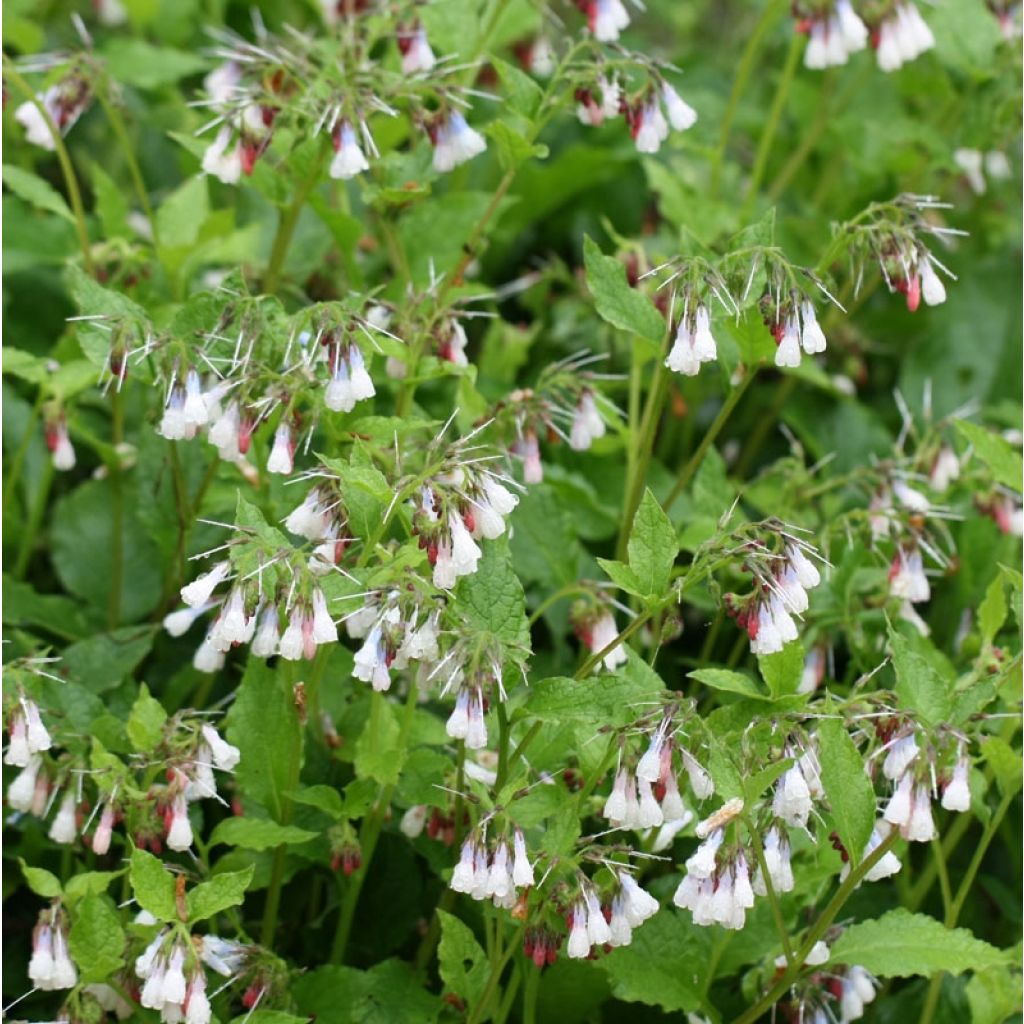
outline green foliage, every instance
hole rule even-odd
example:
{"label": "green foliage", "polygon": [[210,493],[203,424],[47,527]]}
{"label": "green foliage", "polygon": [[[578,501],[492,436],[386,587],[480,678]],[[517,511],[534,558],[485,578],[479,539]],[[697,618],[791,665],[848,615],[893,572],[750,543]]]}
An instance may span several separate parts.
{"label": "green foliage", "polygon": [[948,930],[938,921],[923,914],[913,914],[900,907],[876,920],[859,922],[846,930],[831,950],[831,963],[859,964],[880,977],[928,976],[940,970],[956,974],[970,970],[979,971],[1006,963],[1010,955],[973,936],[969,930],[963,928]]}
{"label": "green foliage", "polygon": [[[5,981],[26,1019],[97,1022],[102,1004],[143,991],[144,951],[205,974],[213,1021],[237,1024],[499,1024],[840,1019],[839,995],[858,966],[882,982],[862,1019],[995,1024],[1019,1014],[1021,730],[1020,72],[1011,3],[917,4],[935,46],[882,72],[894,3],[852,0],[874,44],[811,68],[833,4],[633,4],[619,40],[599,17],[618,5],[466,0],[235,5],[139,0],[68,5],[5,4],[3,464],[5,803]],[[39,978],[44,937],[69,949],[78,983],[56,990]],[[60,140],[43,139],[32,95],[60,122]],[[783,965],[822,940],[827,963]],[[196,578],[212,570],[224,577],[206,594]]]}

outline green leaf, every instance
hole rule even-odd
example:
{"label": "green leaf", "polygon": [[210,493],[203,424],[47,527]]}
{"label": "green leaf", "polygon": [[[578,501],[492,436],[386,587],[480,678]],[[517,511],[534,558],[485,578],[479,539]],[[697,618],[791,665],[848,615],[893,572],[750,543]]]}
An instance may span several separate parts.
{"label": "green leaf", "polygon": [[504,91],[504,98],[509,108],[519,114],[531,119],[536,115],[543,98],[543,90],[531,77],[518,68],[499,58],[493,58],[493,65],[501,80]]}
{"label": "green leaf", "polygon": [[393,784],[397,782],[406,752],[401,743],[401,729],[393,706],[379,692],[371,692],[371,714],[355,745],[354,766],[358,777],[373,779],[382,784]]}
{"label": "green leaf", "polygon": [[112,881],[124,874],[124,870],[118,871],[92,871],[73,875],[67,882],[64,897],[65,903],[73,906],[76,902],[86,896],[102,894],[106,892]]}
{"label": "green leaf", "polygon": [[160,702],[151,696],[145,683],[142,683],[126,725],[126,731],[133,748],[140,753],[152,751],[159,743],[163,735],[163,728],[168,716]]}
{"label": "green leaf", "polygon": [[702,1006],[707,983],[706,973],[711,945],[709,930],[693,925],[689,918],[672,909],[664,909],[633,933],[633,940],[629,946],[617,948],[598,961],[598,966],[608,974],[614,997],[629,1002],[637,1002],[660,1007],[667,1012],[694,1011]]}
{"label": "green leaf", "polygon": [[645,588],[635,572],[627,564],[614,560],[598,558],[598,563],[608,576],[621,590],[638,597],[646,596]]}
{"label": "green leaf", "polygon": [[13,165],[3,164],[2,169],[2,182],[10,191],[37,208],[56,214],[70,223],[75,223],[75,219],[65,200],[48,182],[31,172]]}
{"label": "green leaf", "polygon": [[148,852],[135,848],[130,857],[129,878],[136,900],[141,908],[148,911],[159,920],[167,922],[178,921],[178,915],[175,896],[175,878],[164,866],[160,860]]}
{"label": "green leaf", "polygon": [[216,827],[210,837],[209,842],[210,848],[221,843],[259,851],[285,844],[299,844],[307,842],[317,837],[319,833],[307,830],[291,825],[284,825],[268,820],[240,817],[233,817],[222,820]]}
{"label": "green leaf", "polygon": [[929,976],[940,970],[956,975],[968,970],[980,970],[1009,963],[1011,955],[977,938],[966,928],[946,929],[937,919],[900,908],[888,912],[880,918],[861,922],[846,929],[831,948],[830,964],[858,964],[879,977]]}
{"label": "green leaf", "polygon": [[751,678],[742,673],[725,669],[707,668],[693,671],[688,673],[689,677],[707,686],[723,691],[736,693],[759,700],[765,701],[771,699]]}
{"label": "green leaf", "polygon": [[23,859],[19,858],[24,877],[31,891],[46,899],[54,899],[60,897],[62,892],[61,884],[58,878],[50,872],[44,869],[27,865]]}
{"label": "green leaf", "polygon": [[956,420],[955,424],[960,433],[971,443],[980,459],[987,465],[998,482],[1017,491],[1022,490],[1022,476],[1024,476],[1024,462],[1021,455],[1006,440],[994,433],[976,424],[963,420]]}
{"label": "green leaf", "polygon": [[72,645],[64,651],[64,667],[71,677],[82,684],[93,693],[101,694],[121,684],[125,677],[131,674],[149,653],[154,640],[155,628],[150,626],[130,626],[107,633],[98,633]]}
{"label": "green leaf", "polygon": [[637,706],[659,697],[664,690],[664,684],[655,676],[642,679],[631,678],[620,672],[580,680],[564,677],[556,677],[545,679],[531,685],[524,709],[531,715],[544,721],[559,723],[575,721],[625,724],[635,719]]}
{"label": "green leaf", "polygon": [[1022,768],[1020,755],[1003,739],[993,736],[983,737],[981,744],[981,753],[992,768],[999,790],[1006,796],[1017,792],[1022,786]]}
{"label": "green leaf", "polygon": [[187,247],[195,244],[202,226],[209,214],[208,186],[205,175],[197,175],[184,183],[163,202],[157,211],[156,218],[161,245],[167,247]]}
{"label": "green leaf", "polygon": [[854,866],[859,862],[870,837],[876,814],[876,802],[873,787],[864,770],[864,759],[840,720],[828,718],[822,721],[817,730],[818,747],[822,781],[837,830]]}
{"label": "green leaf", "polygon": [[438,909],[437,914],[441,924],[441,937],[438,948],[439,970],[446,987],[466,1002],[470,1009],[476,1007],[486,987],[490,972],[488,960],[469,927],[450,913]]}
{"label": "green leaf", "polygon": [[2,346],[2,370],[3,374],[17,377],[34,384],[40,384],[50,376],[47,360],[11,346]]}
{"label": "green leaf", "polygon": [[604,255],[596,243],[588,235],[584,240],[584,255],[588,288],[594,297],[596,311],[602,319],[623,330],[638,334],[660,345],[666,332],[666,323],[649,298],[631,287],[626,278],[625,267],[615,258]]}
{"label": "green leaf", "polygon": [[283,795],[295,787],[290,765],[301,749],[301,732],[291,687],[285,674],[275,671],[260,659],[249,658],[235,701],[227,715],[227,738],[240,750],[240,761],[235,770],[235,779],[244,798],[256,801],[279,820],[283,809]]}
{"label": "green leaf", "polygon": [[210,918],[224,910],[242,903],[246,891],[252,880],[255,869],[254,864],[243,870],[218,874],[208,881],[200,883],[187,893],[186,900],[189,924]]}
{"label": "green leaf", "polygon": [[971,1012],[971,1024],[1002,1024],[1021,1012],[1021,979],[1019,974],[1013,974],[1006,968],[990,968],[974,974],[965,987],[965,993]]}
{"label": "green leaf", "polygon": [[209,64],[200,55],[165,47],[155,46],[141,39],[120,36],[107,39],[101,51],[111,77],[119,82],[145,89],[153,89],[176,82],[185,77],[193,75],[207,68]]}
{"label": "green leaf", "polygon": [[333,965],[321,967],[296,978],[291,986],[299,1010],[315,1018],[318,1024],[433,1024],[442,1008],[440,998],[424,990],[420,980],[405,963],[390,958],[367,971]]}
{"label": "green leaf", "polygon": [[672,567],[679,550],[675,531],[670,521],[651,491],[647,488],[636,512],[631,529],[627,548],[630,568],[639,582],[645,597],[662,597],[668,589]]}
{"label": "green leaf", "polygon": [[456,606],[462,614],[466,624],[482,634],[488,634],[504,644],[522,649],[524,653],[529,651],[530,636],[526,613],[523,587],[513,568],[511,556],[506,539],[502,537],[494,541],[482,541],[482,555],[476,572],[460,578],[456,588]]}
{"label": "green leaf", "polygon": [[344,816],[344,803],[341,795],[336,788],[326,785],[315,785],[302,788],[289,794],[290,798],[295,802],[316,808],[336,820]]}
{"label": "green leaf", "polygon": [[85,897],[76,909],[68,938],[70,953],[79,970],[79,984],[103,982],[124,966],[125,935],[117,912],[108,898],[97,894],[92,894]]}
{"label": "green leaf", "polygon": [[[50,533],[50,555],[54,570],[68,592],[99,608],[108,608],[111,603],[111,592],[115,577],[112,550],[112,518],[113,496],[110,479],[89,480],[58,500],[53,509]],[[120,602],[122,622],[136,621],[149,615],[159,602],[163,584],[163,570],[157,544],[142,527],[136,509],[134,490],[130,485],[123,488],[125,504],[121,536],[125,571],[121,573]]]}
{"label": "green leaf", "polygon": [[986,644],[991,644],[1005,621],[1008,614],[1008,607],[1005,594],[1005,576],[1001,569],[988,586],[985,596],[978,609],[978,624],[983,639]]}
{"label": "green leaf", "polygon": [[98,162],[93,162],[91,166],[91,174],[93,189],[95,196],[95,210],[99,217],[103,228],[104,235],[109,239],[130,234],[130,228],[128,222],[129,204],[125,193],[106,172]]}
{"label": "green leaf", "polygon": [[924,651],[929,642],[919,636],[912,639],[897,632],[890,623],[888,628],[889,640],[896,677],[896,692],[904,708],[917,714],[927,725],[937,725],[947,720],[952,709],[953,695],[952,688],[938,671],[934,663],[927,660]]}
{"label": "green leaf", "polygon": [[124,316],[142,321],[147,319],[145,312],[141,307],[118,291],[103,286],[76,264],[69,264],[65,270],[65,277],[68,289],[81,314],[88,315]]}
{"label": "green leaf", "polygon": [[768,655],[758,655],[758,667],[773,697],[777,698],[793,694],[797,691],[802,675],[805,657],[805,651],[799,639],[785,645],[782,651]]}

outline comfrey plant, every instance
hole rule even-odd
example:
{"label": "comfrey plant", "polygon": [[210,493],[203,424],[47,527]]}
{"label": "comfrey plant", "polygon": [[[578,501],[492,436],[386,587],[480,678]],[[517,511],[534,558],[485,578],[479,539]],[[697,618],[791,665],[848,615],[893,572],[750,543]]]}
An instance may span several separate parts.
{"label": "comfrey plant", "polygon": [[990,1024],[1019,1015],[1019,861],[1022,535],[1019,299],[1019,12],[1016,5],[837,0],[680,5],[663,0],[345,0],[218,9],[105,0],[71,16],[5,19],[5,532],[3,709],[8,961],[5,1012],[30,1020],[91,1024],[140,1015],[181,1022],[669,1020],[836,1024],[904,1015]]}

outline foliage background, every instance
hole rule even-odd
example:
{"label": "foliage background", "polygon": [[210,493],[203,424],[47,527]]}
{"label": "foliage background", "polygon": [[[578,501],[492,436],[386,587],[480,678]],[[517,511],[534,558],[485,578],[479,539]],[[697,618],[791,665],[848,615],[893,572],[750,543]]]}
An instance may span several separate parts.
{"label": "foliage background", "polygon": [[[980,0],[950,0],[925,10],[937,48],[892,76],[880,74],[868,54],[826,74],[796,71],[759,184],[749,177],[791,45],[792,23],[781,4],[651,0],[627,38],[686,70],[680,88],[701,119],[654,157],[639,156],[621,122],[590,130],[565,113],[542,137],[551,154],[520,169],[477,270],[479,280],[496,286],[538,269],[538,284],[500,305],[501,320],[471,331],[477,380],[433,382],[419,393],[423,411],[444,420],[455,403],[475,415],[550,362],[587,346],[610,351],[619,371],[628,364],[628,342],[600,321],[580,284],[584,234],[611,252],[629,238],[663,251],[716,247],[750,223],[774,224],[774,239],[795,262],[814,265],[830,239],[831,225],[899,192],[933,193],[955,204],[946,221],[969,232],[944,258],[958,276],[945,306],[909,315],[898,298],[871,287],[831,329],[827,371],[856,380],[856,396],[843,395],[822,372],[764,373],[736,410],[671,517],[684,536],[700,537],[742,489],[750,510],[798,521],[806,517],[800,488],[787,485],[790,464],[835,455],[829,471],[837,475],[889,454],[902,425],[894,389],[920,417],[928,388],[936,418],[971,403],[990,427],[1019,429],[1021,365],[1020,59]],[[154,395],[143,386],[126,388],[123,433],[139,454],[125,481],[124,572],[116,621],[111,623],[110,478],[90,478],[110,455],[110,406],[93,386],[96,372],[67,318],[79,313],[67,267],[78,258],[73,224],[6,179],[3,201],[5,345],[63,364],[79,469],[55,478],[33,408],[35,384],[3,367],[4,468],[24,459],[13,494],[4,493],[4,659],[49,646],[61,652],[90,731],[111,736],[128,716],[143,679],[167,710],[216,704],[237,688],[245,663],[238,659],[216,678],[191,669],[192,642],[171,639],[154,628],[174,593],[179,525],[170,492],[168,444],[153,432]],[[187,104],[207,68],[205,25],[250,29],[249,4],[126,0],[132,24],[112,31],[91,23],[100,56],[122,87],[126,118],[174,272],[169,276],[130,226],[130,173],[102,110],[94,105],[66,140],[85,190],[91,238],[113,270],[110,285],[155,311],[196,289],[205,270],[238,264],[255,277],[267,263],[277,221],[276,182],[268,173],[233,189],[195,176],[198,158],[188,140],[204,116]],[[291,1010],[341,1024],[350,998],[364,1019],[420,1020],[442,1011],[433,966],[421,992],[393,959],[412,961],[441,890],[439,854],[424,841],[412,845],[388,828],[372,863],[357,911],[348,964],[296,978]],[[517,510],[511,552],[530,607],[573,579],[601,576],[594,556],[610,554],[618,531],[628,438],[614,430],[594,453],[554,453],[546,484],[530,491]],[[612,971],[562,961],[542,979],[540,1020],[673,1020],[669,965],[702,961],[707,935],[658,920],[651,922],[645,952]],[[280,279],[287,299],[363,288],[388,278],[386,256],[373,220],[354,189],[349,213],[325,218],[312,203],[303,209]],[[502,174],[495,146],[394,218],[416,280],[451,264]],[[39,904],[11,864],[16,856],[66,877],[90,863],[89,853],[58,853],[39,826],[21,821],[5,831],[4,1002],[24,992],[28,938]],[[952,525],[959,559],[927,610],[936,646],[948,653],[965,610],[978,608],[998,563],[1017,565],[1020,549],[983,516]],[[334,923],[325,910],[333,885],[320,844],[291,856],[275,950],[296,967],[321,965]],[[1019,803],[987,859],[961,923],[1000,949],[1020,939]],[[662,501],[721,406],[723,372],[676,380],[647,481]],[[737,633],[728,623],[708,641],[712,597],[702,594],[683,610],[683,634],[660,654],[658,670],[671,686],[696,664],[727,662]],[[74,44],[70,4],[10,0],[4,6],[4,45],[9,53],[30,54]],[[473,55],[483,5],[475,0],[440,0],[422,11],[436,50]],[[270,700],[288,702],[285,683],[267,678],[254,707],[234,709],[236,740],[257,758],[284,743]],[[321,698],[347,742],[355,742],[368,711],[341,647],[332,657]],[[531,679],[570,673],[577,659],[563,604],[534,629]],[[725,1012],[743,1005],[734,981],[771,940],[771,924],[743,932],[720,961],[713,995]],[[959,146],[1008,153],[1014,176],[974,195],[952,157]],[[720,136],[739,56],[768,7],[774,10],[723,153]],[[857,672],[878,623],[851,599],[830,623]],[[873,917],[904,899],[928,857],[916,850],[898,888],[858,892],[848,907],[851,918]],[[62,191],[57,161],[28,147],[6,111],[4,165],[31,169]],[[273,853],[220,850],[217,871],[252,863],[257,871],[244,914],[258,925]],[[341,785],[351,776],[350,756],[308,741],[303,781]],[[881,1022],[917,1013],[927,981],[902,982],[870,1012]],[[233,518],[238,478],[222,466],[206,493],[201,513],[213,521]],[[488,49],[498,53],[536,23],[532,6],[509,2]],[[315,5],[285,2],[256,4],[269,27],[316,22]],[[938,1020],[965,1020],[967,976],[944,983]],[[196,442],[180,454],[187,487],[194,494],[210,465],[210,453]],[[428,779],[439,720],[424,715],[419,753]],[[195,523],[186,531],[189,554],[219,542],[218,529]],[[289,497],[272,481],[260,503],[286,511]],[[385,991],[402,1001],[375,1017],[367,1007]],[[955,851],[949,872],[961,873],[972,852],[968,841]],[[474,109],[481,124],[501,113],[498,104],[480,101]],[[399,781],[401,806],[413,801],[416,773]],[[34,996],[24,1014],[46,1020],[46,1000]],[[294,821],[320,831],[315,810],[302,808]],[[932,890],[923,909],[938,914],[938,894]]]}

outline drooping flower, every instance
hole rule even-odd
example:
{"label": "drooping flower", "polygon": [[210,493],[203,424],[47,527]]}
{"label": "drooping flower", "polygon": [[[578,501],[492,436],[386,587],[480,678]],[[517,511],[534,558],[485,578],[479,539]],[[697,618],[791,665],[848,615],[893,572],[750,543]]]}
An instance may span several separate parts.
{"label": "drooping flower", "polygon": [[469,126],[461,112],[457,110],[451,110],[448,114],[435,124],[432,135],[434,145],[433,168],[440,173],[444,173],[484,152],[486,148],[486,142],[481,134]]}
{"label": "drooping flower", "polygon": [[332,138],[335,154],[329,168],[330,177],[341,180],[347,180],[369,169],[369,164],[361,147],[354,128],[348,121],[342,121],[335,127]]}

